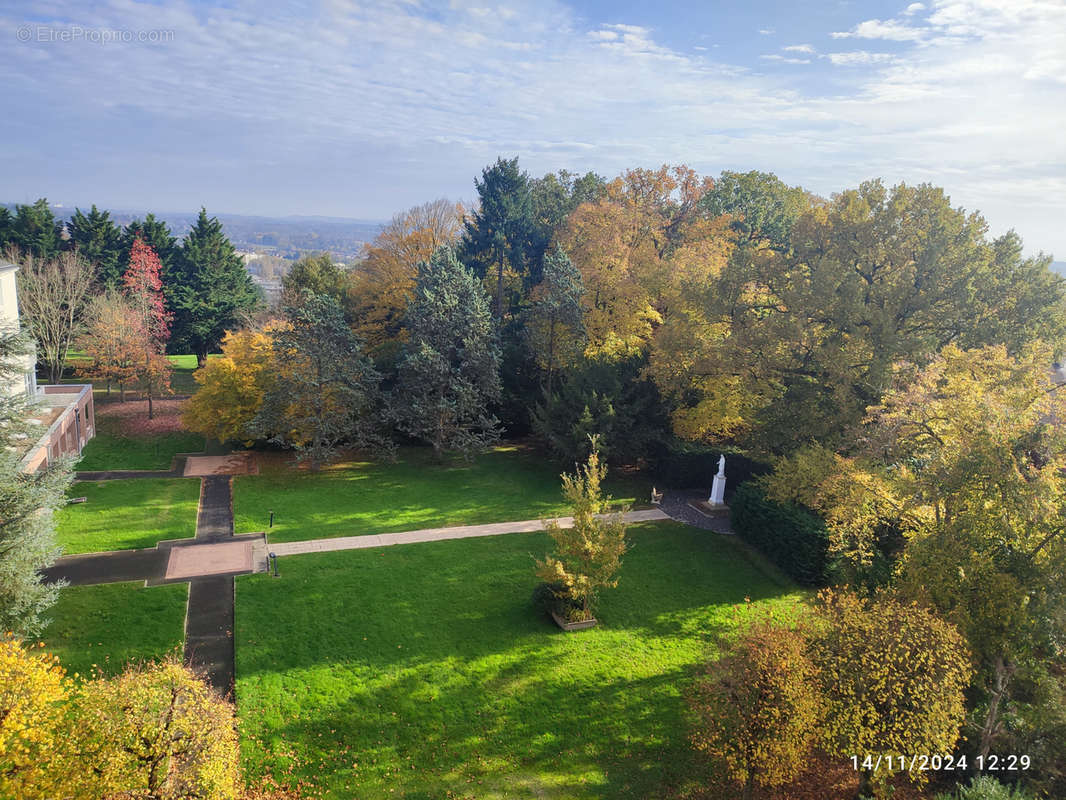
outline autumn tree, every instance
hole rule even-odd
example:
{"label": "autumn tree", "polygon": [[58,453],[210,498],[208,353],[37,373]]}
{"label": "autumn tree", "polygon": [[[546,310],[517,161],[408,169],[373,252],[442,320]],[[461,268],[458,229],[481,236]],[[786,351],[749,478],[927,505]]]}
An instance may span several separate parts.
{"label": "autumn tree", "polygon": [[1058,421],[1066,418],[1065,390],[1049,382],[1050,347],[1032,345],[1013,358],[1003,346],[964,350],[949,345],[923,369],[899,368],[893,389],[868,414],[869,451],[891,468],[892,486],[912,506],[924,510],[925,524],[909,545],[901,589],[908,596],[933,605],[963,630],[978,657],[983,713],[977,728],[977,751],[987,756],[1002,732],[1000,720],[1011,706],[1012,682],[1018,672],[1033,675],[1065,634],[1066,599],[1054,588],[1066,580],[1066,477],[1066,434]]}
{"label": "autumn tree", "polygon": [[168,299],[174,316],[172,345],[196,353],[200,367],[206,362],[208,353],[216,350],[227,330],[235,329],[245,316],[259,305],[260,297],[245,267],[217,218],[209,218],[202,208],[197,222],[185,237],[181,252],[171,273]]}
{"label": "autumn tree", "polygon": [[689,305],[687,319],[662,341],[659,380],[680,402],[685,431],[694,436],[739,438],[763,451],[782,454],[814,440],[834,448],[890,386],[893,364],[901,360],[921,362],[952,342],[964,348],[1006,342],[1013,352],[1032,338],[1060,339],[1064,321],[1062,280],[1049,274],[1043,261],[1026,261],[1005,242],[988,242],[983,218],[953,207],[942,190],[928,185],[887,187],[872,180],[805,211],[792,225],[790,247],[782,252],[767,246],[741,266],[732,261],[714,286]]}
{"label": "autumn tree", "polygon": [[499,352],[483,288],[474,276],[458,260],[450,247],[440,247],[428,261],[420,264],[415,294],[405,317],[407,336],[398,370],[398,380],[392,399],[398,426],[407,434],[431,444],[438,458],[450,450],[469,457],[494,443],[499,435],[497,422],[487,407],[500,397]]}
{"label": "autumn tree", "polygon": [[743,800],[752,800],[756,786],[771,787],[782,785],[795,778],[813,749],[822,709],[816,670],[808,654],[808,643],[804,632],[781,621],[768,618],[750,621],[720,657],[709,664],[694,685],[689,698],[694,720],[692,739],[698,749],[724,762],[731,777],[741,785]]}
{"label": "autumn tree", "polygon": [[[850,592],[825,590],[819,596],[817,611],[821,624],[815,635],[811,651],[825,705],[825,719],[818,729],[826,752],[843,758],[858,757],[860,769],[859,797],[869,796],[875,780],[882,780],[894,768],[881,761],[882,774],[873,774],[878,758],[953,752],[966,714],[964,693],[972,674],[967,647],[958,629],[926,609],[881,596],[865,600]],[[915,769],[909,776],[921,784],[928,776]]]}
{"label": "autumn tree", "polygon": [[93,381],[106,383],[107,393],[111,392],[112,385],[118,385],[120,392],[120,400],[125,401],[125,389],[136,380],[138,362],[143,358],[144,339],[140,322],[136,310],[126,296],[115,290],[107,290],[89,301],[85,315],[84,331],[77,341],[77,347],[86,353],[87,362],[78,368],[78,374]]}
{"label": "autumn tree", "polygon": [[585,287],[584,306],[589,355],[624,356],[644,351],[656,329],[672,314],[680,311],[688,293],[701,293],[727,262],[733,238],[725,219],[713,219],[701,208],[700,199],[713,185],[711,178],[702,178],[685,166],[664,166],[657,170],[632,169],[608,183],[602,198],[579,205],[559,232],[558,240],[581,273]]}
{"label": "autumn tree", "polygon": [[256,438],[251,425],[263,404],[266,394],[272,387],[278,368],[275,360],[272,333],[282,322],[277,322],[264,326],[227,333],[221,344],[222,357],[209,359],[205,365],[193,374],[199,388],[185,406],[183,417],[185,426],[190,430],[222,442],[231,441],[249,443]]}
{"label": "autumn tree", "polygon": [[606,465],[601,463],[594,438],[591,452],[586,463],[577,467],[575,473],[562,475],[563,494],[573,512],[573,525],[566,529],[553,520],[545,526],[555,546],[553,553],[536,562],[537,575],[545,582],[565,587],[566,599],[573,604],[581,620],[592,619],[597,599],[602,590],[616,586],[622,557],[626,551],[624,509],[610,513],[611,497],[603,493],[602,484],[607,472]]}
{"label": "autumn tree", "polygon": [[123,277],[123,290],[134,312],[141,341],[140,345],[141,355],[135,362],[135,376],[147,395],[149,420],[154,416],[153,397],[169,390],[171,366],[165,355],[166,344],[170,336],[170,326],[173,315],[166,310],[160,277],[161,263],[153,251],[138,237],[132,247],[128,267]]}
{"label": "autumn tree", "polygon": [[35,340],[38,350],[38,358],[48,366],[50,383],[58,383],[62,377],[74,339],[79,335],[83,321],[83,313],[89,300],[93,277],[93,268],[75,252],[61,252],[49,258],[38,258],[29,253],[20,259],[16,253],[11,252],[8,257],[20,264],[17,276],[19,306],[29,331]]}
{"label": "autumn tree", "polygon": [[66,245],[91,265],[94,275],[94,281],[100,288],[116,288],[121,282],[120,262],[122,250],[122,233],[112,220],[108,211],[101,211],[94,204],[87,215],[78,208],[65,227],[69,238]]}
{"label": "autumn tree", "polygon": [[70,724],[66,718],[65,707],[70,690],[70,683],[56,657],[36,647],[28,645],[9,634],[0,635],[0,796],[9,798],[52,797],[66,796],[68,788],[66,770],[72,767],[60,756],[64,739],[63,728]]}
{"label": "autumn tree", "polygon": [[346,324],[338,301],[327,295],[307,294],[300,305],[285,308],[287,325],[275,327],[270,334],[275,375],[264,393],[262,405],[249,427],[256,435],[295,449],[300,459],[307,461],[315,472],[334,454],[341,443],[388,450],[388,440],[382,436],[380,376],[364,352],[363,343]]}
{"label": "autumn tree", "polygon": [[82,685],[73,702],[74,722],[78,727],[75,747],[82,766],[81,780],[89,796],[123,796],[178,800],[182,798],[218,798],[224,800],[239,797],[239,758],[234,708],[173,656],[158,663],[132,664],[114,678],[99,677]]}
{"label": "autumn tree", "polygon": [[349,276],[347,305],[357,333],[364,338],[370,351],[396,354],[403,340],[403,318],[408,304],[414,295],[419,263],[428,261],[440,246],[454,246],[462,230],[463,210],[461,205],[442,198],[412,208],[395,216],[365,249],[364,259],[355,266]]}
{"label": "autumn tree", "polygon": [[180,247],[166,222],[149,213],[142,219],[134,219],[124,227],[122,237],[121,254],[119,262],[120,273],[124,274],[128,268],[134,242],[139,238],[156,254],[161,264],[160,276],[168,310],[172,311],[170,305],[171,277],[181,253]]}

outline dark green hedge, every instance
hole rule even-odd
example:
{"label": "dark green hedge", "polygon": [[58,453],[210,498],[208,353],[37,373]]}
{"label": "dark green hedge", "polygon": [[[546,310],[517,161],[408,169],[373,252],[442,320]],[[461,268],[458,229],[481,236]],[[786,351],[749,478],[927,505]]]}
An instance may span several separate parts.
{"label": "dark green hedge", "polygon": [[770,465],[753,459],[737,451],[675,440],[660,440],[653,445],[648,456],[649,472],[657,486],[676,490],[689,489],[704,489],[709,492],[714,476],[717,472],[719,456],[724,454],[726,458],[726,503],[740,484],[770,471]]}
{"label": "dark green hedge", "polygon": [[762,489],[755,482],[745,482],[738,487],[730,503],[732,527],[739,536],[752,545],[800,584],[811,586],[823,586],[827,584],[828,556],[828,533],[823,521],[805,508],[780,504],[768,499]]}

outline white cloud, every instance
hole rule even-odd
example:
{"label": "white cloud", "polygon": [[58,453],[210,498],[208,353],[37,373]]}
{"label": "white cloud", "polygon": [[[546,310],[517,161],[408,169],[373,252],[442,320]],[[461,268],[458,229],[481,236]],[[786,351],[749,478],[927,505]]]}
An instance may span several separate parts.
{"label": "white cloud", "polygon": [[833,32],[829,35],[833,38],[852,38],[881,39],[893,41],[919,41],[927,37],[930,32],[926,29],[913,27],[902,22],[890,20],[885,21],[873,19],[859,23],[851,31],[843,32]]}
{"label": "white cloud", "polygon": [[790,57],[786,57],[778,54],[762,54],[759,58],[766,60],[790,64],[807,64],[811,63],[811,59],[806,59]]}
{"label": "white cloud", "polygon": [[882,63],[895,60],[897,56],[887,53],[883,53],[864,51],[850,51],[825,54],[831,63],[835,65],[851,66],[858,65],[866,65],[878,63]]}
{"label": "white cloud", "polygon": [[904,9],[903,14],[906,16],[911,16],[926,8],[925,4],[921,2],[913,2]]}
{"label": "white cloud", "polygon": [[[943,184],[958,204],[987,211],[995,229],[1016,225],[1031,245],[1066,253],[1066,136],[1066,4],[1044,0],[931,0],[918,18],[861,21],[838,36],[856,47],[818,57],[838,66],[824,95],[791,76],[809,76],[815,48],[797,43],[760,59],[765,69],[721,61],[723,49],[675,52],[652,29],[623,23],[592,25],[556,0],[509,2],[510,20],[472,10],[488,7],[486,1],[424,10],[420,5],[384,0],[324,0],[311,11],[267,10],[255,0],[232,0],[214,7],[133,0],[104,0],[91,9],[76,0],[23,0],[25,9],[0,8],[0,30],[12,30],[34,17],[100,28],[174,30],[174,40],[164,45],[8,45],[0,69],[5,101],[5,146],[0,152],[0,172],[14,192],[38,191],[6,180],[19,162],[31,163],[39,179],[69,165],[60,150],[76,155],[79,170],[99,163],[113,175],[130,175],[129,163],[160,164],[159,191],[194,172],[203,181],[246,185],[287,165],[300,165],[303,177],[290,185],[263,177],[263,192],[292,196],[311,214],[318,184],[344,184],[353,198],[380,190],[364,180],[368,171],[409,169],[419,188],[409,201],[470,190],[470,177],[499,154],[518,154],[532,173],[565,167],[613,174],[625,167],[683,161],[712,174],[724,168],[763,168],[825,194],[873,176]],[[79,134],[46,152],[38,140],[46,119]],[[448,169],[463,175],[461,187],[444,181]],[[866,49],[856,39],[888,42]],[[63,104],[42,104],[48,96],[63,96]]]}
{"label": "white cloud", "polygon": [[758,32],[761,35],[767,35],[765,36],[773,35],[776,31],[773,29],[768,28],[766,29],[759,29]]}

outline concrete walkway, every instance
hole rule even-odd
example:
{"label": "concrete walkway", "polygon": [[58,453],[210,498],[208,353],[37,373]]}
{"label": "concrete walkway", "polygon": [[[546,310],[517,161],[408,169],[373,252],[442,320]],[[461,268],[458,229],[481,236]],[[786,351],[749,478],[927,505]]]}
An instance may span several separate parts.
{"label": "concrete walkway", "polygon": [[251,572],[251,543],[232,542],[234,529],[231,478],[227,476],[202,477],[196,532],[197,545],[171,551],[167,574],[177,579],[189,578],[189,592],[186,618],[184,655],[186,663],[201,672],[207,681],[226,697],[233,698],[235,659],[233,634],[235,607],[233,574],[212,574],[208,577],[196,577],[196,573],[230,573],[238,570]]}
{"label": "concrete walkway", "polygon": [[[294,542],[271,544],[269,550],[280,557],[299,554],[383,547],[395,545],[540,531],[544,529],[544,522],[540,520],[522,521],[426,529],[396,533],[333,538]],[[624,520],[630,523],[665,520],[670,517],[658,509],[627,512]],[[573,517],[563,517],[556,520],[561,527],[568,528],[573,526]]]}

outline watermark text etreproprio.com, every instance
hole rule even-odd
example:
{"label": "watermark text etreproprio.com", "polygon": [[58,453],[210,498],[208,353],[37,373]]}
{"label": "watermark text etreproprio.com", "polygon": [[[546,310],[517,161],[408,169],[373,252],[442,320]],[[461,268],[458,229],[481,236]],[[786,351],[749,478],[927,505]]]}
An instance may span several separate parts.
{"label": "watermark text etreproprio.com", "polygon": [[28,24],[17,27],[16,38],[21,43],[74,43],[85,42],[93,44],[132,43],[168,43],[174,40],[175,34],[173,30],[158,29],[154,30],[138,29],[94,28],[76,25],[62,26],[35,24]]}

